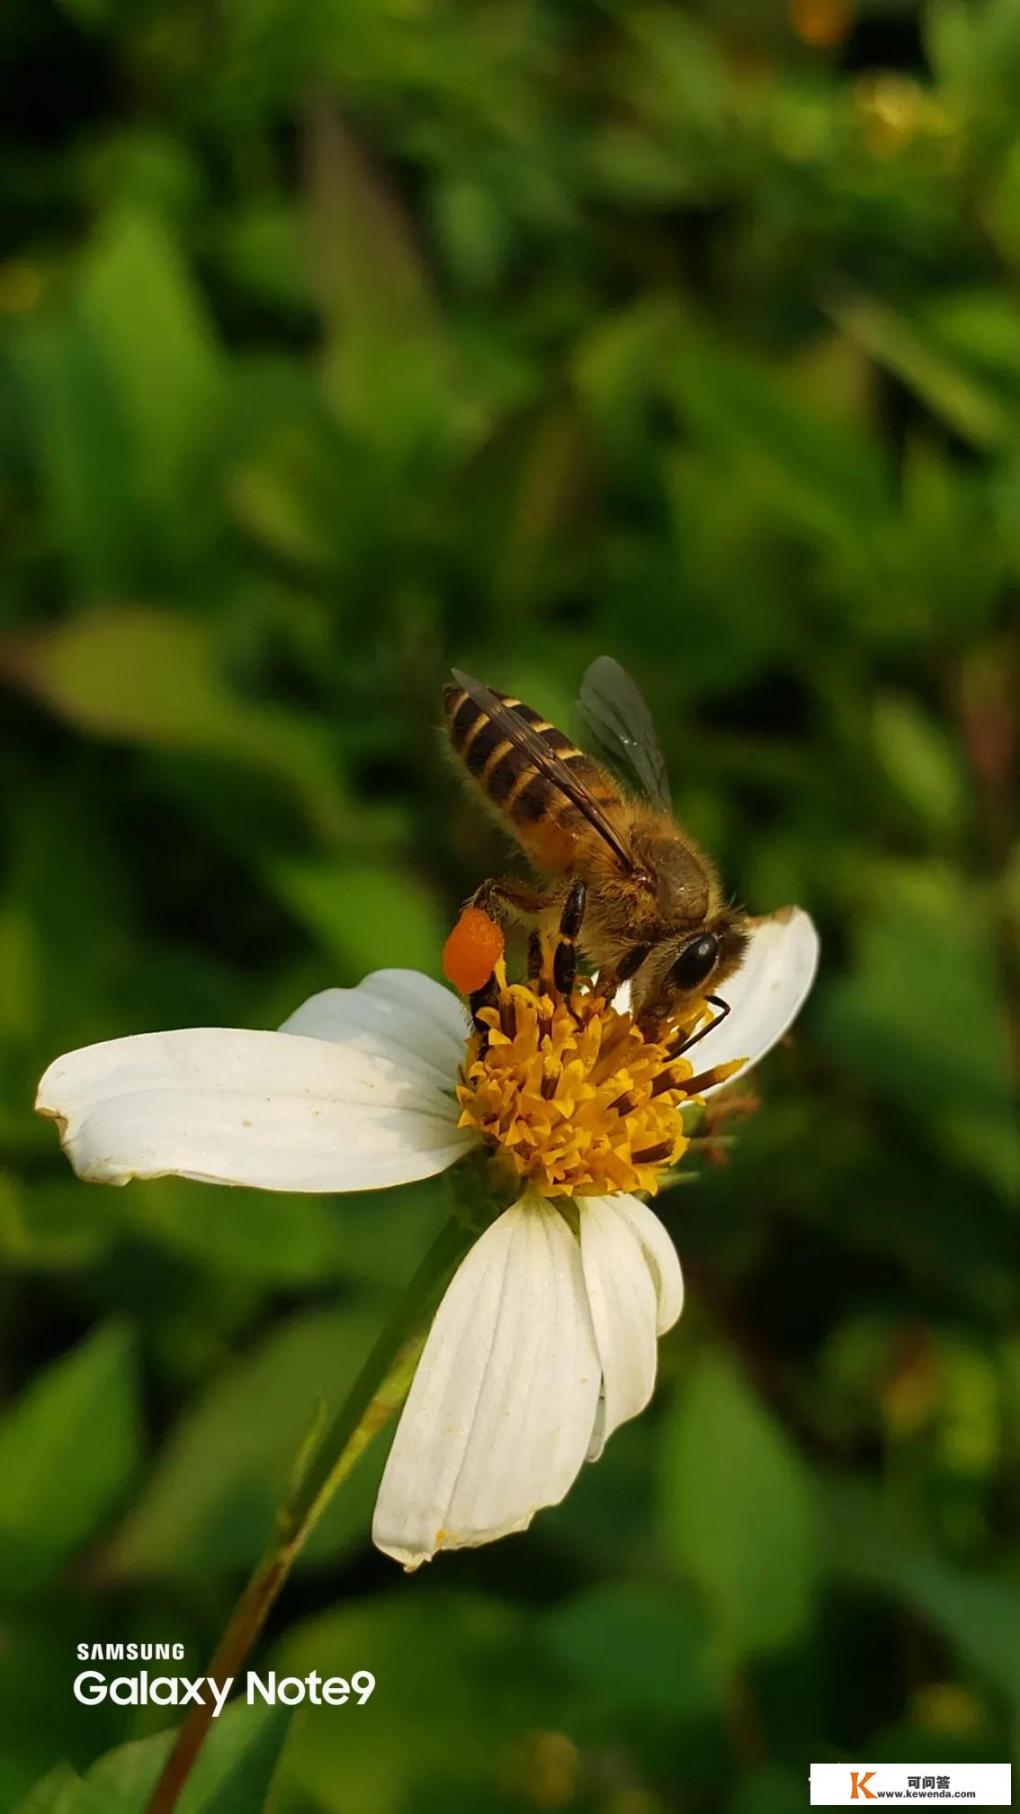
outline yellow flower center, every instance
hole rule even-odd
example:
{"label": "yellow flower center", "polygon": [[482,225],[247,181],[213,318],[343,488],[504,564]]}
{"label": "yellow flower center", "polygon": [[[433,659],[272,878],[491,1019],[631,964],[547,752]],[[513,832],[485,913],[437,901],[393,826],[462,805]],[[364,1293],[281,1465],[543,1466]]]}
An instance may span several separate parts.
{"label": "yellow flower center", "polygon": [[729,1075],[736,1063],[694,1078],[692,1064],[676,1052],[706,1011],[701,1003],[652,1039],[645,1036],[628,1013],[615,1010],[591,978],[579,978],[568,999],[545,977],[532,985],[508,984],[503,962],[495,970],[496,1000],[478,1014],[485,1030],[471,1034],[457,1092],[461,1108],[459,1126],[476,1128],[511,1175],[528,1180],[542,1195],[567,1197],[639,1191],[655,1194],[663,1170],[677,1163],[688,1145],[680,1112],[685,1103],[699,1100],[698,1090]]}

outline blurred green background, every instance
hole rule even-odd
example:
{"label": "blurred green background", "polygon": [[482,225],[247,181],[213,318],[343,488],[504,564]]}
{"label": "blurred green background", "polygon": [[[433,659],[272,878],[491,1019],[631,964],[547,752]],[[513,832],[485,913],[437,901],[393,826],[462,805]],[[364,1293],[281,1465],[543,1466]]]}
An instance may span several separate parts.
{"label": "blurred green background", "polygon": [[78,1640],[181,1639],[197,1675],[268,1523],[317,1400],[335,1402],[445,1210],[441,1184],[343,1202],[161,1184],[106,1191],[76,1183],[30,1108],[35,1078],[58,1051],[151,1026],[278,1023],[304,995],[385,964],[438,970],[441,941],[466,890],[504,862],[499,838],[446,768],[435,729],[440,682],[452,661],[566,719],[584,664],[609,651],[639,677],[661,727],[681,811],[756,911],[799,900],[823,928],[824,973],[794,1038],[755,1079],[763,1102],[661,1207],[686,1265],[689,1309],[663,1345],[657,1402],[529,1533],[405,1578],[366,1539],[384,1441],[356,1475],[272,1617],[261,1665],[379,1677],[369,1706],[221,1724],[210,1808],[284,1814],[466,1814],[567,1808],[582,1814],[783,1814],[805,1804],[808,1759],[1001,1759],[1014,1753],[1020,1700],[1016,1278],[1020,871],[1015,792],[1020,561],[1020,5],[1017,0],[721,0],[682,8],[633,0],[10,0],[0,15],[0,677],[4,702],[0,931],[0,1807],[55,1814],[136,1809],[163,1713],[75,1704]]}

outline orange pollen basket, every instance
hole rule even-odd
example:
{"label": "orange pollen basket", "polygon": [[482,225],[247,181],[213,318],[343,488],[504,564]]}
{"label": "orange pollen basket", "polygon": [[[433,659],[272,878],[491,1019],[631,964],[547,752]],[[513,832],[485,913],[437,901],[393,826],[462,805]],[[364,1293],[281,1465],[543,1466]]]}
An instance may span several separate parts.
{"label": "orange pollen basket", "polygon": [[[508,984],[503,961],[494,965],[498,999],[478,1015],[485,1029],[471,1035],[457,1092],[461,1108],[460,1127],[477,1129],[509,1176],[526,1180],[543,1195],[569,1197],[639,1191],[654,1195],[664,1169],[676,1164],[689,1144],[680,1115],[684,1104],[701,1100],[689,1087],[693,1068],[687,1059],[670,1055],[706,1012],[699,1002],[687,1021],[668,1028],[660,1040],[646,1039],[629,1014],[613,1008],[592,979],[580,978],[566,999],[545,976],[532,985]],[[738,1067],[736,1062],[697,1076],[698,1090],[723,1079]]]}
{"label": "orange pollen basket", "polygon": [[443,952],[443,970],[446,977],[460,993],[468,995],[481,988],[488,982],[504,952],[504,937],[501,929],[481,908],[466,906],[446,941]]}

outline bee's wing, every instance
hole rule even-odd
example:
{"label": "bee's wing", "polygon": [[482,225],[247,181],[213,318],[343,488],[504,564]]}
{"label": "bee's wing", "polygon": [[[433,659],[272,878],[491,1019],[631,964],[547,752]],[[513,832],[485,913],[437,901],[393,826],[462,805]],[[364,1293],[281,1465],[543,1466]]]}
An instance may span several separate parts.
{"label": "bee's wing", "polygon": [[522,717],[500,699],[484,684],[454,668],[454,679],[500,730],[583,815],[589,824],[603,839],[626,871],[634,870],[634,861],[620,834],[589,791]]}
{"label": "bee's wing", "polygon": [[577,705],[591,739],[602,756],[649,800],[667,812],[672,812],[672,799],[666,763],[659,744],[650,711],[636,683],[618,662],[606,655],[593,661],[582,676]]}

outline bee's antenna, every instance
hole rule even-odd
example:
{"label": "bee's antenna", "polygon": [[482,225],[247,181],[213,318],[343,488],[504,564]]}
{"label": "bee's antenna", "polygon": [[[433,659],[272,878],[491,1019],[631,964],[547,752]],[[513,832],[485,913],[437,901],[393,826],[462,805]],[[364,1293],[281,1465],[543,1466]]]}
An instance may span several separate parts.
{"label": "bee's antenna", "polygon": [[720,998],[713,995],[707,995],[704,1000],[719,1011],[709,1023],[694,1033],[681,1045],[673,1056],[678,1057],[684,1055],[707,1035],[721,1025],[730,1012],[730,1005]]}

